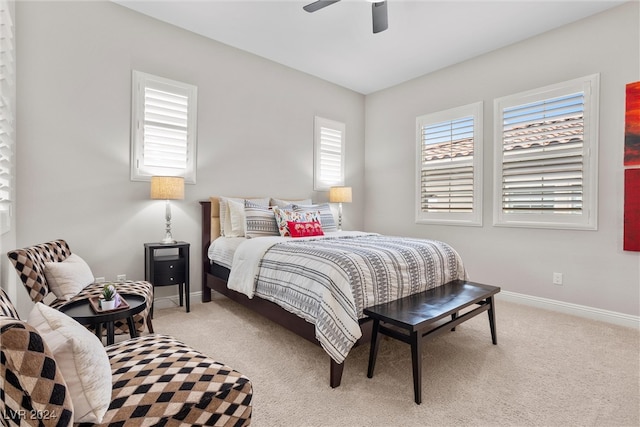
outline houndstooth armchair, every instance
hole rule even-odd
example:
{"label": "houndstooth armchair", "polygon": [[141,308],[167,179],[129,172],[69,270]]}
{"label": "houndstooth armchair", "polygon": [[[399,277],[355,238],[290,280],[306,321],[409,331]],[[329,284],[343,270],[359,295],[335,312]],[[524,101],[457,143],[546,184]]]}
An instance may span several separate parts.
{"label": "houndstooth armchair", "polygon": [[249,379],[228,366],[217,362],[169,336],[161,335],[150,335],[129,339],[104,348],[94,335],[96,346],[90,348],[106,353],[107,373],[110,368],[110,401],[108,394],[98,421],[94,423],[79,422],[76,411],[78,398],[70,384],[74,381],[63,358],[57,359],[56,346],[57,337],[32,325],[31,314],[27,322],[21,321],[10,300],[0,287],[0,410],[2,425],[11,426],[65,427],[72,425],[80,427],[92,425],[103,427],[176,426],[247,426],[251,423],[253,389]]}
{"label": "houndstooth armchair", "polygon": [[[73,254],[65,240],[56,240],[8,252],[7,255],[16,270],[19,277],[34,303],[41,302],[52,292],[47,282],[45,271],[47,262],[62,262]],[[118,284],[118,291],[123,294],[136,294],[145,297],[147,308],[142,312],[134,316],[137,331],[141,333],[144,329],[145,319],[149,332],[154,333],[151,318],[149,313],[153,300],[153,286],[147,281],[128,281]],[[65,305],[78,300],[99,296],[103,285],[98,283],[91,283],[69,299],[56,298],[49,305],[58,310]],[[116,334],[129,333],[128,323],[124,319],[114,322]]]}

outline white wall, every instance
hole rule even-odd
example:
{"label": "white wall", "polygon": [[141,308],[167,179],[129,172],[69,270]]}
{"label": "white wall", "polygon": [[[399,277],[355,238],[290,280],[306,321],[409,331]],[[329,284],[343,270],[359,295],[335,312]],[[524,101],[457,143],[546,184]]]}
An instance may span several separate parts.
{"label": "white wall", "polygon": [[[350,228],[362,228],[364,160],[364,97],[359,94],[155,20],[109,2],[17,2],[17,105],[17,246],[21,247],[57,238],[66,238],[71,248],[91,265],[94,275],[113,280],[123,272],[128,278],[143,279],[143,243],[160,240],[164,234],[164,202],[149,200],[149,183],[129,181],[131,73],[134,69],[197,85],[199,103],[197,185],[187,185],[185,200],[173,203],[173,237],[192,243],[191,274],[192,291],[200,290],[200,237],[201,221],[199,201],[212,195],[269,196],[284,198],[309,197],[326,202],[327,193],[313,193],[313,117],[317,115],[347,123],[346,183],[354,188],[355,202],[345,207],[345,225]],[[19,289],[21,315],[31,307],[26,293]],[[158,296],[177,293],[174,287],[157,289]]]}
{"label": "white wall", "polygon": [[[377,232],[435,238],[451,243],[463,256],[472,280],[501,286],[504,290],[638,316],[640,312],[640,253],[622,251],[623,209],[623,163],[625,84],[640,80],[640,43],[638,2],[632,2],[606,12],[369,96],[366,100],[365,201],[365,229]],[[565,231],[538,229],[502,228],[492,226],[493,177],[493,100],[498,97],[587,75],[601,73],[599,177],[599,229],[595,231]],[[484,100],[484,225],[480,227],[417,225],[414,221],[415,163],[415,118],[420,115],[466,104]],[[564,284],[559,286],[552,284],[552,272],[563,272]]]}

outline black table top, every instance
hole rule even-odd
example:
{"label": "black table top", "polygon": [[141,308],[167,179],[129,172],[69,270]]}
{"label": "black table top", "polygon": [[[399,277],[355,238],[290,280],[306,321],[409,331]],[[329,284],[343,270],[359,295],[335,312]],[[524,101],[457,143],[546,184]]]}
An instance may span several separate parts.
{"label": "black table top", "polygon": [[146,301],[144,296],[133,294],[121,294],[129,305],[129,308],[101,313],[96,313],[91,306],[89,299],[84,299],[72,302],[60,308],[59,311],[71,317],[83,325],[87,325],[113,321],[129,317],[142,311],[146,308]]}

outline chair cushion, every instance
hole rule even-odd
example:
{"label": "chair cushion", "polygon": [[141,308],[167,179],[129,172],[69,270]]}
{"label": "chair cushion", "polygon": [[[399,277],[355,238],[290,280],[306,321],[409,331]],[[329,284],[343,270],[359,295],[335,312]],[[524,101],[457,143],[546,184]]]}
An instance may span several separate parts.
{"label": "chair cushion", "polygon": [[67,300],[79,293],[82,289],[94,282],[94,276],[89,266],[82,258],[75,254],[71,254],[64,260],[60,262],[45,262],[45,268],[44,272],[47,284],[50,290],[58,299]]}
{"label": "chair cushion", "polygon": [[146,425],[187,425],[238,426],[249,425],[251,417],[252,386],[249,379],[226,365],[216,362],[172,337],[161,335],[148,335],[117,343],[106,348],[111,363],[113,378],[112,402],[103,420],[103,424],[121,425],[127,421],[132,425]]}
{"label": "chair cushion", "polygon": [[2,374],[0,381],[1,391],[0,410],[6,422],[10,419],[14,425],[51,426],[69,426],[73,420],[73,405],[64,378],[52,353],[37,330],[27,323],[10,317],[0,316],[0,367]]}
{"label": "chair cushion", "polygon": [[100,423],[111,401],[111,369],[108,357],[101,341],[93,334],[83,326],[70,317],[42,303],[37,303],[31,311],[27,323],[36,328],[52,352],[65,379],[74,409],[74,422]]}

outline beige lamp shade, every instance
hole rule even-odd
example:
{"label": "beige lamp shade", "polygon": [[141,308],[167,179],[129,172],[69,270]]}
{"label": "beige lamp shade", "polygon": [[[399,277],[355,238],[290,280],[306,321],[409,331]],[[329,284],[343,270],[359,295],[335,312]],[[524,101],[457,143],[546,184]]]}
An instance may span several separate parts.
{"label": "beige lamp shade", "polygon": [[335,187],[331,187],[329,191],[329,202],[334,203],[352,203],[352,188],[344,186],[337,186]]}
{"label": "beige lamp shade", "polygon": [[180,200],[184,199],[184,177],[160,176],[151,176],[151,186],[150,195],[151,199],[174,200]]}

